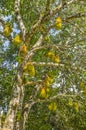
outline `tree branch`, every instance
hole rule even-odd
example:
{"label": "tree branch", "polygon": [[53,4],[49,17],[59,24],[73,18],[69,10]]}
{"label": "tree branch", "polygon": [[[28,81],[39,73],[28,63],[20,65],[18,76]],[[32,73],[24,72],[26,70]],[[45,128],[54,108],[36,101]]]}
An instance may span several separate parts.
{"label": "tree branch", "polygon": [[68,97],[77,98],[75,97],[80,96],[80,93],[75,94],[71,94],[61,93],[63,94],[58,94],[54,96],[47,99],[42,99],[44,100],[38,99],[35,103],[41,102],[39,103],[44,102],[46,102],[51,101],[57,98],[62,97],[66,97],[64,98]]}
{"label": "tree branch", "polygon": [[51,62],[45,63],[47,62],[32,62],[33,65],[40,66],[51,66],[55,67],[62,66],[63,67],[65,65],[56,63]]}
{"label": "tree branch", "polygon": [[63,21],[67,21],[66,22],[75,18],[86,17],[86,13],[76,13],[78,14],[74,14],[68,17],[65,17],[67,18]]}
{"label": "tree branch", "polygon": [[24,84],[24,86],[31,85],[35,85],[40,84],[44,81],[41,80],[39,81],[35,81],[37,82],[32,81],[28,81],[28,82]]}
{"label": "tree branch", "polygon": [[[35,44],[32,48],[33,49],[38,47],[42,45],[43,40],[44,36],[42,35],[41,35]],[[28,61],[28,59],[32,57],[34,54],[34,52],[30,51],[29,50],[28,55],[26,61]]]}
{"label": "tree branch", "polygon": [[25,130],[26,126],[25,128],[25,125],[28,120],[28,114],[29,114],[32,107],[36,102],[34,101],[36,100],[34,100],[37,95],[38,92],[40,88],[40,83],[39,85],[37,84],[34,88],[34,90],[33,90],[28,102],[25,104],[23,112],[23,116],[24,120],[23,125],[23,130]]}
{"label": "tree branch", "polygon": [[15,4],[14,8],[16,17],[20,27],[22,34],[23,41],[25,41],[26,29],[21,16],[20,13],[20,0],[15,0]]}

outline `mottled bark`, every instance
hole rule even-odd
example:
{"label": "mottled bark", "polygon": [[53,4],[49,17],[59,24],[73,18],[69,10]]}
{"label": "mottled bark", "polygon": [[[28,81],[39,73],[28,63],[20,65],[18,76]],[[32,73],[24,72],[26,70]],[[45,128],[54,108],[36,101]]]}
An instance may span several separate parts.
{"label": "mottled bark", "polygon": [[3,126],[2,130],[13,130],[15,121],[18,108],[22,105],[22,103],[21,98],[23,101],[24,93],[24,88],[22,84],[22,82],[21,75],[18,74],[15,82],[13,88],[13,92],[11,100],[9,104],[9,105],[6,117],[5,122]]}

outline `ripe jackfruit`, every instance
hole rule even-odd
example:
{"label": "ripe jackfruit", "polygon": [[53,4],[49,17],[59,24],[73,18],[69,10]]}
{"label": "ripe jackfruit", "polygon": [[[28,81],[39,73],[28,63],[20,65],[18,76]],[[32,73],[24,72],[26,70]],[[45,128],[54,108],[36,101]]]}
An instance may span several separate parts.
{"label": "ripe jackfruit", "polygon": [[4,35],[4,36],[9,37],[12,31],[12,29],[10,25],[8,24],[6,24],[3,31]]}

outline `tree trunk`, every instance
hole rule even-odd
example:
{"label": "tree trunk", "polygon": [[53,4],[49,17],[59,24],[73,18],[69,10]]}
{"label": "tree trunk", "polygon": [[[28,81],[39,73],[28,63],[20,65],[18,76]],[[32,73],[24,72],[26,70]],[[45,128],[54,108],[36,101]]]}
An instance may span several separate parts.
{"label": "tree trunk", "polygon": [[15,83],[13,87],[13,94],[10,102],[9,105],[6,117],[5,122],[3,126],[2,130],[13,130],[14,128],[15,121],[18,108],[20,108],[20,107],[22,104],[23,99],[24,95],[24,88],[22,84],[21,74],[20,76],[18,73],[17,77],[17,81],[16,79]]}

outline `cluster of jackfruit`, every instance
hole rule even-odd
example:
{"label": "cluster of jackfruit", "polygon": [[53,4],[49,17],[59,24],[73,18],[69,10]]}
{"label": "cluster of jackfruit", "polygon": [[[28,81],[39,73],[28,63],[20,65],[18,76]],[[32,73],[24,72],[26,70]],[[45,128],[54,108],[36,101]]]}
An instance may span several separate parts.
{"label": "cluster of jackfruit", "polygon": [[26,45],[24,43],[20,48],[20,52],[23,56],[26,55],[27,49]]}
{"label": "cluster of jackfruit", "polygon": [[29,62],[24,66],[23,70],[24,72],[29,74],[31,77],[35,76],[35,70],[34,65],[30,62]]}
{"label": "cluster of jackfruit", "polygon": [[53,82],[53,80],[50,76],[46,75],[43,81],[43,87],[41,87],[40,92],[40,96],[43,98],[48,98],[49,96],[50,90],[50,86]]}
{"label": "cluster of jackfruit", "polygon": [[57,110],[57,106],[56,102],[52,102],[48,105],[48,109],[51,111],[56,111]]}
{"label": "cluster of jackfruit", "polygon": [[47,87],[50,87],[50,83],[51,85],[53,83],[53,79],[48,75],[46,73],[45,79],[44,77],[43,85]]}
{"label": "cluster of jackfruit", "polygon": [[50,88],[44,87],[43,86],[40,90],[40,96],[41,98],[45,98],[45,99],[49,97]]}
{"label": "cluster of jackfruit", "polygon": [[11,25],[7,23],[4,27],[4,28],[3,32],[4,36],[9,37],[11,35],[12,29]]}
{"label": "cluster of jackfruit", "polygon": [[58,55],[56,55],[51,51],[50,51],[45,55],[50,58],[53,62],[58,63],[60,62],[60,59]]}
{"label": "cluster of jackfruit", "polygon": [[56,28],[57,30],[58,28],[58,30],[62,28],[62,21],[61,17],[57,17],[56,20],[55,24]]}
{"label": "cluster of jackfruit", "polygon": [[77,101],[74,102],[70,97],[68,103],[69,106],[74,108],[76,111],[77,113],[79,110],[79,105]]}
{"label": "cluster of jackfruit", "polygon": [[22,40],[19,34],[17,35],[13,38],[13,43],[16,45],[20,45],[22,42]]}

